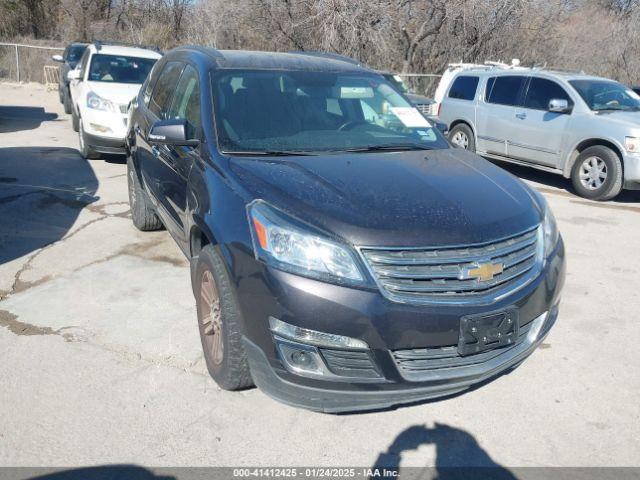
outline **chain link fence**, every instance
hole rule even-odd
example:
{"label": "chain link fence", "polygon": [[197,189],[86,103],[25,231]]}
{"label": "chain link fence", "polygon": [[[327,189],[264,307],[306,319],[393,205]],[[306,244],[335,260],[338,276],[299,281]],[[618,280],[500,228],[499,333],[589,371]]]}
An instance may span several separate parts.
{"label": "chain link fence", "polygon": [[46,83],[45,72],[45,66],[58,66],[51,58],[52,55],[61,53],[65,48],[59,47],[19,44],[20,43],[8,43],[0,42],[0,81],[35,82],[42,83]]}

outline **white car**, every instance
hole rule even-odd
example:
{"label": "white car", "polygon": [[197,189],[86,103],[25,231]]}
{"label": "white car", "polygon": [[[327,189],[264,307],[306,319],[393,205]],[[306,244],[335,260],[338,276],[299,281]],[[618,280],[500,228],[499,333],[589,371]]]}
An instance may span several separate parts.
{"label": "white car", "polygon": [[141,85],[157,60],[163,56],[157,51],[142,47],[96,42],[87,48],[76,68],[68,73],[72,103],[72,117],[74,130],[78,132],[81,153],[86,158],[91,158],[100,153],[115,154],[125,153],[125,139],[127,128],[129,102],[137,95]]}

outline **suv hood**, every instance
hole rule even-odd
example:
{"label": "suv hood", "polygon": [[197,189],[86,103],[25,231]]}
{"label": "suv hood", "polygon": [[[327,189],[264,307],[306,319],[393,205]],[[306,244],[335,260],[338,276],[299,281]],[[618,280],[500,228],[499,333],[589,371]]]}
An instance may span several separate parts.
{"label": "suv hood", "polygon": [[231,170],[247,193],[247,200],[262,199],[273,206],[357,246],[429,246],[479,243],[519,233],[539,223],[542,215],[535,194],[520,180],[473,153],[452,148],[443,150],[378,153],[360,153],[278,158],[230,157]]}
{"label": "suv hood", "polygon": [[126,105],[137,95],[141,86],[140,84],[108,83],[110,82],[93,82],[89,81],[88,84],[89,89],[98,95],[103,98],[119,104]]}
{"label": "suv hood", "polygon": [[640,112],[609,111],[605,111],[596,114],[598,119],[607,121],[625,127],[629,127],[640,130]]}

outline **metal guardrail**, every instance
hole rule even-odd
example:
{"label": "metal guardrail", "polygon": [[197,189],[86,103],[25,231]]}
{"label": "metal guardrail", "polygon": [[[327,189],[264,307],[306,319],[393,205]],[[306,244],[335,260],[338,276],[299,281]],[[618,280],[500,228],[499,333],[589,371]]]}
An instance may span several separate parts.
{"label": "metal guardrail", "polygon": [[0,42],[0,46],[9,47],[13,47],[15,54],[16,76],[17,83],[21,81],[21,77],[20,70],[21,66],[20,61],[20,56],[19,49],[22,48],[37,49],[53,51],[62,51],[65,49],[61,47],[40,46],[38,45],[31,45],[15,43]]}

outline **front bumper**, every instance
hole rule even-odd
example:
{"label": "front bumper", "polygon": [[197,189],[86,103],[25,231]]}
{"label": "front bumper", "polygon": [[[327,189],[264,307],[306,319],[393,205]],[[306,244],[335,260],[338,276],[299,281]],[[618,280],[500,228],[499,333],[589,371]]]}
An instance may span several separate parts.
{"label": "front bumper", "polygon": [[632,154],[626,153],[623,160],[624,164],[624,187],[628,189],[633,189],[635,190],[640,189],[640,154]]}
{"label": "front bumper", "polygon": [[[333,412],[379,409],[454,394],[486,381],[519,364],[540,344],[556,320],[558,313],[558,304],[565,277],[564,247],[561,238],[554,252],[549,256],[541,274],[524,288],[491,305],[450,305],[432,306],[400,304],[386,299],[377,291],[331,285],[263,267],[262,271],[235,281],[244,323],[244,342],[255,384],[268,395],[287,404],[318,411]],[[310,378],[293,373],[285,368],[268,325],[268,316],[273,316],[287,323],[310,329],[364,340],[370,347],[369,355],[380,376],[375,379]],[[457,345],[461,317],[513,309],[518,309],[520,331],[525,335],[536,319],[543,319],[540,333],[534,338],[525,337],[514,346],[489,351],[497,353],[482,357],[482,361],[466,361],[452,368],[427,369],[418,376],[407,375],[395,356],[398,351],[447,348]],[[238,256],[234,255],[239,263],[243,263]]]}
{"label": "front bumper", "polygon": [[107,137],[85,133],[87,143],[91,149],[99,153],[110,154],[125,154],[126,152],[124,139]]}

